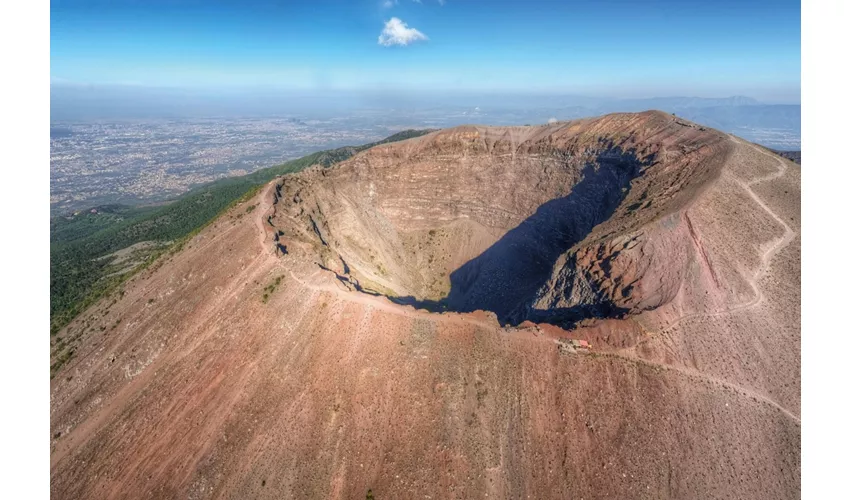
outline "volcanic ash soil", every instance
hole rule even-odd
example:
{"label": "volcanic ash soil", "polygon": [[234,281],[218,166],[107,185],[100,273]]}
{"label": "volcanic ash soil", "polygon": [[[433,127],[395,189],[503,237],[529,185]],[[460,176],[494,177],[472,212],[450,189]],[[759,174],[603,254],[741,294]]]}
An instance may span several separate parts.
{"label": "volcanic ash soil", "polygon": [[231,209],[175,253],[128,281],[122,290],[90,308],[55,337],[76,352],[51,381],[51,495],[58,498],[364,498],[370,489],[375,498],[796,498],[800,496],[800,167],[746,141],[658,112],[613,115],[540,127],[458,127],[371,149],[331,168],[315,167],[270,183],[253,199]]}

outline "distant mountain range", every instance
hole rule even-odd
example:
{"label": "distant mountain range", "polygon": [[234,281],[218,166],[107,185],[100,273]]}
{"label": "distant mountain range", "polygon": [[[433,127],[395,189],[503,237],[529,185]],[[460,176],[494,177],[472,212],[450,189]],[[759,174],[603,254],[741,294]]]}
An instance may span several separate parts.
{"label": "distant mountain range", "polygon": [[777,150],[800,150],[801,108],[799,104],[766,104],[747,96],[715,98],[679,96],[630,99],[620,99],[567,95],[491,93],[404,92],[306,91],[263,90],[232,92],[195,91],[184,89],[160,89],[126,86],[85,86],[51,85],[51,121],[119,120],[291,116],[308,119],[360,116],[364,127],[383,126],[393,128],[443,128],[463,124],[500,125],[539,124],[554,119],[561,121],[618,112],[637,112],[654,109],[672,113],[692,121],[733,134]]}
{"label": "distant mountain range", "polygon": [[658,108],[674,107],[679,109],[721,107],[757,106],[762,104],[754,98],[742,96],[731,96],[733,97],[719,98],[683,97],[658,97],[654,98],[621,100],[613,101],[621,108],[630,110],[633,109]]}
{"label": "distant mountain range", "polygon": [[801,151],[778,151],[774,150],[777,154],[798,164],[801,165]]}

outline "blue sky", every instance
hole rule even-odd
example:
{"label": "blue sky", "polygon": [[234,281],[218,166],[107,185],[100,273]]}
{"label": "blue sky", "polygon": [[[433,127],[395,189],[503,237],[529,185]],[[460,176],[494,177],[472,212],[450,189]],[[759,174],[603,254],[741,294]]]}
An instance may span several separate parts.
{"label": "blue sky", "polygon": [[56,84],[110,84],[217,89],[264,87],[323,90],[483,91],[580,94],[610,97],[644,97],[666,95],[724,96],[747,95],[769,102],[800,102],[800,3],[781,0],[728,1],[602,0],[583,2],[567,0],[419,0],[201,1],[119,0],[83,1],[51,0],[51,83]]}

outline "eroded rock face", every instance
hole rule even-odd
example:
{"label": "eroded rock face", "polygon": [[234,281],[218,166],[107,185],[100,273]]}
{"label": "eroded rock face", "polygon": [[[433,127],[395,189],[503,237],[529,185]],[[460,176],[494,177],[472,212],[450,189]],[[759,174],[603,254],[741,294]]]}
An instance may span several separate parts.
{"label": "eroded rock face", "polygon": [[427,309],[466,312],[480,310],[493,311],[502,323],[518,324],[527,319],[569,326],[585,318],[620,317],[661,306],[675,296],[693,250],[677,214],[694,195],[715,179],[728,151],[717,132],[676,125],[660,113],[619,115],[555,126],[501,128],[461,127],[370,150],[332,169],[318,169],[281,181],[282,203],[275,218],[316,260],[362,290]]}
{"label": "eroded rock face", "polygon": [[679,214],[673,214],[663,223],[654,223],[634,233],[575,248],[560,256],[551,277],[535,298],[529,317],[537,320],[567,324],[591,317],[599,318],[612,317],[619,318],[657,308],[673,299],[679,291],[689,262],[693,255],[687,231],[679,221]]}

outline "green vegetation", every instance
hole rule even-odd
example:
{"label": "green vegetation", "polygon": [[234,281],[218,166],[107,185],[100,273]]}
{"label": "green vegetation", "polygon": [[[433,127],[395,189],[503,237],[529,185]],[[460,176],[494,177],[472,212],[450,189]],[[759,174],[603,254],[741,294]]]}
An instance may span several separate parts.
{"label": "green vegetation", "polygon": [[59,216],[51,218],[50,225],[50,233],[51,243],[60,242],[68,243],[76,240],[80,240],[109,227],[129,219],[134,219],[155,211],[158,207],[132,207],[120,205],[102,205],[89,210],[82,211],[73,216]]}
{"label": "green vegetation", "polygon": [[55,359],[55,360],[51,366],[51,380],[59,369],[73,357],[75,353],[75,349],[73,347],[65,351],[60,353]]}
{"label": "green vegetation", "polygon": [[264,293],[263,294],[263,303],[267,303],[270,296],[276,289],[280,284],[284,276],[281,275],[276,278],[273,283],[267,286],[263,289]]}
{"label": "green vegetation", "polygon": [[[196,188],[167,205],[155,207],[131,207],[116,205],[103,206],[71,216],[54,217],[51,221],[50,288],[51,335],[55,333],[97,300],[113,291],[131,275],[149,267],[162,255],[179,251],[185,243],[227,209],[249,199],[265,184],[277,177],[297,172],[316,164],[328,167],[370,147],[423,135],[432,130],[407,130],[371,144],[322,151],[244,176],[224,179]],[[135,261],[118,264],[106,256],[135,244],[147,241],[171,244],[156,245],[137,253]],[[250,213],[256,206],[249,206],[244,213]]]}

